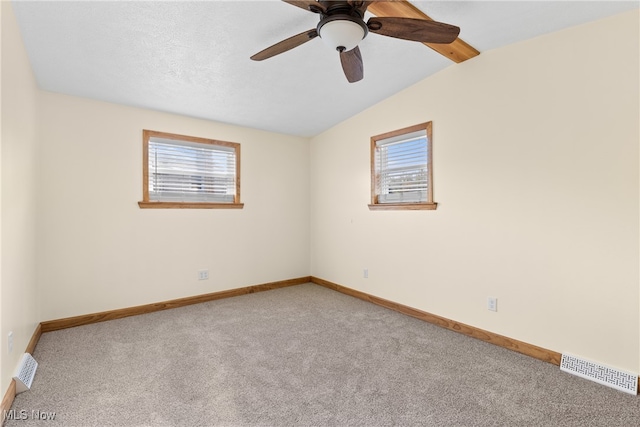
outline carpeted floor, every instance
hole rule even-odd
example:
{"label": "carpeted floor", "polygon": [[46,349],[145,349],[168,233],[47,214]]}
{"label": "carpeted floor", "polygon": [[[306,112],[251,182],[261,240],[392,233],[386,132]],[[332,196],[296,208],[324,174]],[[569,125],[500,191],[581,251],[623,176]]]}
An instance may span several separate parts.
{"label": "carpeted floor", "polygon": [[[15,420],[8,420],[5,426],[350,426],[406,425],[411,426],[637,426],[640,419],[640,399],[562,372],[554,366],[423,322],[313,284],[302,285],[43,334],[34,355],[39,365],[31,391],[17,395],[12,408]],[[51,412],[55,412],[55,420],[35,420]]]}

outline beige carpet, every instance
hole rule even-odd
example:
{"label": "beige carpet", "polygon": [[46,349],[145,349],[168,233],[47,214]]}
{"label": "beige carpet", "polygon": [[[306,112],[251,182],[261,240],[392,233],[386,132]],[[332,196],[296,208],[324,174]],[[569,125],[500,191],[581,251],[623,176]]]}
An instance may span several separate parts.
{"label": "beige carpet", "polygon": [[[308,284],[43,334],[34,355],[40,364],[31,390],[15,397],[12,414],[24,420],[8,420],[7,426],[351,426],[608,426],[637,426],[640,415],[639,398],[560,372],[559,368],[312,284]],[[35,411],[56,412],[54,421],[34,420]]]}

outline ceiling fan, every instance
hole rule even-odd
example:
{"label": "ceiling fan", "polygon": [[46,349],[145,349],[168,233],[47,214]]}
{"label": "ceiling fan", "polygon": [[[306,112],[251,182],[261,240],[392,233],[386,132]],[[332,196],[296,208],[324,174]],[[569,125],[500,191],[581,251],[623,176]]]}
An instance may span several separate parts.
{"label": "ceiling fan", "polygon": [[321,17],[316,28],[311,29],[286,39],[267,48],[252,56],[252,60],[261,61],[297,47],[319,36],[328,46],[339,52],[342,68],[349,83],[357,82],[363,78],[363,65],[362,58],[358,45],[370,32],[396,38],[427,43],[439,43],[448,44],[453,42],[457,37],[460,31],[459,27],[439,22],[412,18],[392,17],[372,17],[365,24],[364,16],[367,9],[373,1],[326,1],[320,0],[296,1],[282,0],[287,3],[317,14]]}

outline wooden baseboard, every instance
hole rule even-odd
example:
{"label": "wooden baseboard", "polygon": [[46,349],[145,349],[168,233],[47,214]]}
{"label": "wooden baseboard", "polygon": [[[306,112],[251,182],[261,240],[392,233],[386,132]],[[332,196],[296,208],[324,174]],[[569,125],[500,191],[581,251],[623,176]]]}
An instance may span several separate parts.
{"label": "wooden baseboard", "polygon": [[311,282],[311,276],[306,276],[298,278],[256,285],[195,296],[126,308],[47,321],[41,322],[41,333],[106,321],[143,314],[210,301],[280,288],[297,285]]}
{"label": "wooden baseboard", "polygon": [[[37,326],[27,347],[26,352],[33,354],[42,333],[78,326],[126,317],[195,304],[210,301],[307,283],[311,282],[342,293],[373,303],[468,336],[488,342],[555,365],[560,365],[561,354],[556,352],[467,325],[359,291],[313,276],[305,276],[300,278],[285,280],[201,295],[139,306],[42,322]],[[16,396],[16,385],[13,379],[2,400],[0,409],[2,416],[0,426],[3,426],[8,412]],[[639,378],[639,393],[640,391],[640,376]]]}
{"label": "wooden baseboard", "polygon": [[[325,287],[393,310],[445,328],[513,351],[559,366],[561,362],[562,354],[557,352],[533,345],[458,322],[378,297],[340,285],[331,282],[317,277],[311,276],[311,282]],[[640,375],[638,378],[638,394],[640,394]]]}
{"label": "wooden baseboard", "polygon": [[465,335],[485,341],[555,365],[560,365],[561,357],[561,353],[556,352],[487,331],[413,308],[346,287],[312,276],[310,280],[314,283],[328,288],[396,311]]}
{"label": "wooden baseboard", "polygon": [[[126,317],[195,304],[210,301],[280,288],[298,285],[311,282],[311,276],[307,276],[298,278],[256,285],[223,291],[183,298],[162,302],[84,315],[42,322],[38,324],[27,347],[25,352],[33,354],[42,333],[78,326]],[[15,380],[12,380],[5,394],[0,407],[1,414],[0,427],[4,425],[6,415],[11,407],[16,395],[16,387]]]}
{"label": "wooden baseboard", "polygon": [[0,407],[2,418],[1,423],[0,421],[0,426],[4,426],[7,416],[16,395],[16,387],[15,380],[12,379],[10,383],[9,387],[2,400]]}
{"label": "wooden baseboard", "polygon": [[27,346],[25,352],[33,355],[33,353],[42,334],[42,325],[38,324],[34,332],[30,341]]}
{"label": "wooden baseboard", "polygon": [[[8,388],[2,400],[0,407],[0,413],[2,418],[0,422],[0,426],[3,426],[7,417],[7,414],[11,407],[15,398],[16,394],[16,385],[15,380],[12,379]],[[35,329],[29,342],[25,350],[26,354],[27,353],[33,354],[36,346],[41,336],[42,332],[41,324],[38,324]]]}

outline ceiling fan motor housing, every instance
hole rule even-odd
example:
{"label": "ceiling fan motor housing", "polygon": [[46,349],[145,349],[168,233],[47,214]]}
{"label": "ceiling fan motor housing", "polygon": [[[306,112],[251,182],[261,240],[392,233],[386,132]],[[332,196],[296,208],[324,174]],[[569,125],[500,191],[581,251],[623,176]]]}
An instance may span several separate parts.
{"label": "ceiling fan motor housing", "polygon": [[349,4],[345,2],[328,7],[322,15],[319,23],[317,29],[318,34],[329,47],[340,52],[344,51],[348,51],[356,47],[360,41],[364,39],[368,33],[368,29],[360,12]]}

